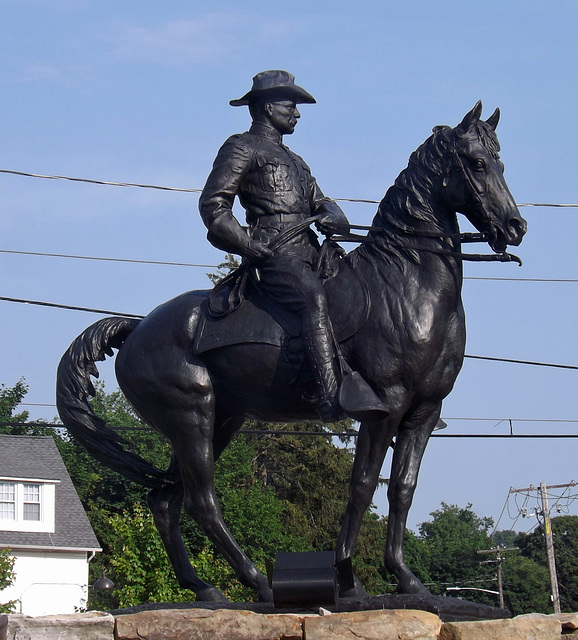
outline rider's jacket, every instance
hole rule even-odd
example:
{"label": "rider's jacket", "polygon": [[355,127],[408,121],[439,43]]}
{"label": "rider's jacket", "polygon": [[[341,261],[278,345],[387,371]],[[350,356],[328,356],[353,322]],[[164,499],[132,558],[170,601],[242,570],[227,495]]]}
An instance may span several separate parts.
{"label": "rider's jacket", "polygon": [[[282,143],[282,136],[276,129],[254,122],[249,131],[229,137],[219,151],[199,201],[200,214],[209,231],[209,240],[219,248],[242,255],[250,236],[267,243],[281,229],[318,213],[324,213],[340,223],[347,224],[347,219],[339,207],[330,199],[325,197],[304,160]],[[246,220],[251,231],[244,230],[233,215],[233,204],[236,195],[246,212]],[[289,243],[295,248],[305,240],[306,232]]]}

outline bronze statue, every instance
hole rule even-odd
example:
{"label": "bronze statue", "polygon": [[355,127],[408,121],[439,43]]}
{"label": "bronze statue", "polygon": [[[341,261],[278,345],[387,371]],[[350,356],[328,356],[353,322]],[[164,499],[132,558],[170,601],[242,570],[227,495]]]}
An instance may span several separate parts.
{"label": "bronze statue", "polygon": [[[527,227],[504,180],[497,136],[498,110],[484,122],[479,102],[456,127],[441,126],[417,149],[380,204],[367,235],[359,237],[363,243],[338,262],[338,273],[324,282],[333,330],[341,354],[366,380],[387,409],[387,415],[361,420],[347,506],[335,552],[338,563],[352,556],[364,512],[370,506],[386,453],[395,441],[388,492],[390,506],[384,559],[402,593],[428,594],[404,560],[404,532],[425,448],[440,416],[442,402],[452,388],[464,359],[465,321],[461,298],[463,259],[516,260],[505,249],[521,242]],[[300,358],[300,332],[284,317],[269,314],[261,292],[254,290],[236,310],[221,320],[209,317],[209,291],[192,291],[164,303],[143,319],[102,318],[76,338],[60,362],[57,381],[57,405],[63,424],[94,456],[112,468],[151,489],[147,500],[180,585],[195,591],[198,600],[222,601],[222,593],[198,577],[188,558],[180,533],[181,508],[194,519],[234,569],[241,582],[256,589],[261,600],[272,599],[268,582],[239,547],[224,523],[214,487],[214,463],[246,419],[292,422],[315,418],[316,410],[304,396],[301,373],[307,368],[307,358]],[[121,438],[95,416],[88,401],[96,365],[117,348],[116,371],[119,385],[140,416],[172,442],[173,456],[168,470],[161,471],[123,448]],[[236,249],[249,247],[266,261],[276,259],[264,250],[271,231],[262,231],[256,211],[251,216],[252,237],[238,227],[235,236],[243,241]],[[462,253],[462,241],[486,241],[495,253],[488,257]],[[464,214],[480,233],[460,234],[456,212]],[[241,194],[248,213],[256,201]],[[210,200],[211,189],[206,189],[202,207]],[[291,156],[279,147],[279,159]],[[341,596],[359,593],[359,586]],[[314,184],[303,166],[304,177]]]}
{"label": "bronze statue", "polygon": [[[315,102],[313,96],[294,83],[294,75],[278,70],[260,72],[253,79],[252,89],[241,98],[229,101],[232,106],[248,106],[253,121],[248,132],[230,137],[220,149],[199,201],[201,217],[209,230],[208,238],[218,248],[241,255],[255,266],[260,290],[271,299],[300,318],[302,337],[306,355],[317,387],[317,410],[323,421],[335,421],[343,414],[337,401],[338,377],[335,353],[324,287],[316,271],[320,247],[316,236],[308,225],[299,224],[316,216],[315,226],[326,235],[349,232],[349,223],[343,211],[334,201],[324,196],[303,159],[283,144],[283,136],[292,134],[300,116],[297,104]],[[245,210],[248,229],[243,228],[233,214],[233,203],[237,195]],[[271,248],[285,231],[292,228],[300,230],[273,250]]]}

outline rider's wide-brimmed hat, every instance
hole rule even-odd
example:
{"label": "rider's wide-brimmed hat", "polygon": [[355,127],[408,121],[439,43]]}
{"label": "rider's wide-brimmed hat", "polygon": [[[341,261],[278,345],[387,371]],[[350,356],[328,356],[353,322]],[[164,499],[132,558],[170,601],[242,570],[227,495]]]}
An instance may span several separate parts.
{"label": "rider's wide-brimmed hat", "polygon": [[231,100],[229,104],[232,106],[243,106],[248,105],[253,101],[270,96],[274,96],[278,99],[292,100],[296,103],[316,103],[316,99],[304,89],[295,84],[295,80],[294,76],[286,71],[280,70],[269,70],[261,72],[254,76],[251,90],[239,99]]}

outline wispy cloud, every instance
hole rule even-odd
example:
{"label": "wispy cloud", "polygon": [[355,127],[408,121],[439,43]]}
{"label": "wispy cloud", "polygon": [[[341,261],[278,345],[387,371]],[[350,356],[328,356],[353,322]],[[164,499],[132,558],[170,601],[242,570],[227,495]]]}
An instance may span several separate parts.
{"label": "wispy cloud", "polygon": [[57,82],[61,83],[66,81],[67,73],[64,65],[42,61],[22,60],[19,67],[19,79],[22,81],[44,81]]}
{"label": "wispy cloud", "polygon": [[52,10],[65,12],[83,9],[88,5],[87,0],[0,0],[0,7],[15,7],[19,8],[26,7],[33,7]]}
{"label": "wispy cloud", "polygon": [[243,49],[254,48],[260,45],[267,46],[274,42],[278,45],[291,39],[300,29],[298,23],[290,20],[268,20],[260,16],[244,13],[229,12],[225,13],[212,13],[190,19],[182,19],[155,26],[146,26],[131,24],[116,25],[111,35],[113,53],[118,56],[168,65],[177,65],[219,63]]}
{"label": "wispy cloud", "polygon": [[127,24],[116,27],[112,34],[113,53],[119,56],[171,65],[184,65],[194,63],[219,62],[236,48],[242,33],[245,20],[232,15],[210,14],[196,19],[180,20],[153,27],[132,25]]}

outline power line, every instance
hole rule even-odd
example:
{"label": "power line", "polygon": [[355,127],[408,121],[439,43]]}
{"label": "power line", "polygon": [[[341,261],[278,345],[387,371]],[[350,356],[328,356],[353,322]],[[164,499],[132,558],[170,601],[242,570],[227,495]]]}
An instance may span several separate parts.
{"label": "power line", "polygon": [[502,422],[527,422],[550,423],[578,423],[578,420],[574,419],[546,419],[524,418],[489,418],[467,417],[443,417],[444,421],[485,421],[501,423]]}
{"label": "power line", "polygon": [[109,186],[130,187],[136,187],[170,191],[187,192],[200,193],[202,189],[197,189],[170,187],[146,184],[119,182],[104,181],[98,180],[55,175],[49,175],[30,173],[11,170],[0,170],[0,173],[4,173],[21,176],[57,180],[62,180]]}
{"label": "power line", "polygon": [[4,301],[41,306],[71,310],[88,312],[106,315],[111,315],[141,319],[145,316],[136,314],[98,309],[68,305],[38,301],[7,297],[0,296],[0,300]]}
{"label": "power line", "polygon": [[[431,438],[448,439],[452,438],[463,439],[501,439],[505,438],[512,439],[545,439],[578,438],[578,434],[537,434],[511,435],[489,434],[439,434],[435,433],[430,436]],[[242,429],[236,433],[242,435],[307,436],[342,437],[358,437],[359,433],[356,431],[335,432],[331,431],[293,431],[266,429]],[[7,422],[0,422],[0,427],[35,427],[57,429],[62,429],[67,427],[61,423],[29,422]],[[114,426],[112,430],[119,431],[157,431],[151,427],[132,427]]]}
{"label": "power line", "polygon": [[578,283],[578,279],[552,278],[523,278],[501,277],[488,277],[468,276],[464,276],[464,280],[493,281],[527,282],[548,283]]}
{"label": "power line", "polygon": [[[218,265],[189,263],[182,262],[160,261],[92,256],[30,251],[0,249],[0,253],[7,254],[32,256],[41,257],[52,257],[70,259],[86,260],[138,264],[146,264],[168,266],[193,267],[198,268],[215,269],[220,267]],[[465,276],[463,280],[485,281],[522,282],[549,283],[578,283],[578,279],[552,278],[527,278],[493,277]]]}
{"label": "power line", "polygon": [[34,256],[66,258],[83,260],[104,261],[126,263],[178,266],[189,267],[212,268],[218,268],[218,265],[197,264],[176,262],[158,261],[130,259],[102,257],[62,254],[12,250],[6,250],[0,249],[0,253],[11,254]]}
{"label": "power line", "polygon": [[[41,174],[11,170],[0,169],[0,173],[8,174],[27,177],[78,182],[100,185],[126,187],[133,187],[182,192],[195,193],[201,193],[203,189],[193,188],[186,188],[170,187],[148,184],[106,181],[66,176]],[[568,208],[578,208],[578,204],[570,203],[561,204],[553,203],[518,203],[517,207],[545,207]],[[356,203],[379,204],[380,200],[343,198],[333,198],[337,201]]]}
{"label": "power line", "polygon": [[473,355],[467,355],[466,353],[465,357],[472,359],[485,360],[520,364],[558,368],[574,370],[578,370],[578,366],[547,363],[532,361],[511,359],[494,357]]}
{"label": "power line", "polygon": [[[63,309],[88,312],[106,315],[112,315],[140,319],[144,318],[145,316],[138,314],[75,306],[16,298],[0,296],[0,301],[4,301]],[[465,358],[490,361],[548,367],[572,370],[578,370],[578,366],[538,362],[532,361],[485,356],[471,355],[465,354]]]}
{"label": "power line", "polygon": [[[443,420],[447,422],[450,421],[472,421],[498,423],[506,422],[513,423],[538,423],[561,424],[578,424],[578,419],[547,419],[525,418],[494,418],[490,417],[486,418],[474,417],[448,417],[444,416]],[[29,406],[56,407],[56,403],[44,403],[22,402],[17,405],[23,407]]]}

